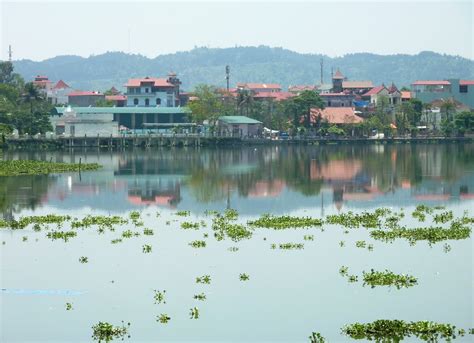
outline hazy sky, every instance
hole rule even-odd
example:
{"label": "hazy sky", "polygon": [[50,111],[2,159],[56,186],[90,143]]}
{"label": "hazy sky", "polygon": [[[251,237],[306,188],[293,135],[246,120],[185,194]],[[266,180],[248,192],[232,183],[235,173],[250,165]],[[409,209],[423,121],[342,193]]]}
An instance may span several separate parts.
{"label": "hazy sky", "polygon": [[41,60],[59,55],[73,54],[83,56],[111,51],[122,51],[142,54],[149,57],[191,49],[196,46],[221,47],[267,45],[287,48],[299,52],[320,53],[335,56],[356,52],[370,52],[384,54],[403,53],[414,54],[424,50],[464,56],[473,59],[473,32],[474,0],[458,1],[343,1],[305,1],[301,2],[279,1],[241,2],[229,1],[175,1],[171,2],[159,1],[134,2],[130,1],[10,1],[0,0],[1,59],[7,59],[8,44],[12,45],[14,59],[26,59]]}

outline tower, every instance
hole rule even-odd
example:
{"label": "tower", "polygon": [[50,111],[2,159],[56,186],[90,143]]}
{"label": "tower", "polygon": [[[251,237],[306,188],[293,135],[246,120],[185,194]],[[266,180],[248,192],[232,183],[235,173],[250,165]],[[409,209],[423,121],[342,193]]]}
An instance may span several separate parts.
{"label": "tower", "polygon": [[10,44],[9,47],[8,54],[9,58],[9,62],[12,62],[12,49]]}
{"label": "tower", "polygon": [[226,70],[226,80],[227,92],[229,92],[229,88],[230,74],[230,69],[229,65],[226,65],[225,72]]}
{"label": "tower", "polygon": [[344,77],[342,73],[341,73],[339,69],[338,68],[336,72],[332,77],[332,81],[333,87],[332,91],[336,93],[339,93],[343,91],[342,82],[343,84]]}

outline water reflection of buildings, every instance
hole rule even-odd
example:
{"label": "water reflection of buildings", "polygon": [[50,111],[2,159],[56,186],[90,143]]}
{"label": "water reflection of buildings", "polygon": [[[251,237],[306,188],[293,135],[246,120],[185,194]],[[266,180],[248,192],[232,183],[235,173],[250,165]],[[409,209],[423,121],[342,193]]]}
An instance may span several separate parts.
{"label": "water reflection of buildings", "polygon": [[250,190],[248,194],[249,197],[276,197],[280,195],[285,187],[286,183],[280,179],[276,179],[274,180],[265,180],[257,181]]}

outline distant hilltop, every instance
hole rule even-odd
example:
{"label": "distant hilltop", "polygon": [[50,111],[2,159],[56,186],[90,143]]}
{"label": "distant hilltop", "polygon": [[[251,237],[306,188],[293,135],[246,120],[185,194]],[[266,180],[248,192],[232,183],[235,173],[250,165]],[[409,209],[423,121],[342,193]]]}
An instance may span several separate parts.
{"label": "distant hilltop", "polygon": [[321,58],[323,62],[323,83],[331,83],[331,71],[344,70],[346,76],[352,80],[371,80],[375,84],[395,82],[399,87],[408,86],[415,80],[424,80],[456,78],[463,79],[474,79],[474,61],[461,57],[428,52],[421,52],[415,55],[379,55],[367,53],[348,54],[341,57],[332,58],[321,54],[303,54],[281,48],[272,48],[265,46],[258,47],[210,48],[196,48],[190,51],[164,55],[153,58],[119,52],[111,52],[86,58],[75,56],[59,56],[39,62],[28,60],[14,61],[15,71],[19,73],[27,80],[33,80],[37,74],[47,74],[51,79],[64,80],[75,89],[87,89],[106,90],[114,86],[121,89],[130,77],[138,77],[162,75],[174,70],[179,76],[184,90],[190,90],[198,84],[210,84],[220,87],[226,86],[225,71],[226,65],[230,66],[230,83],[232,87],[241,82],[279,83],[285,88],[292,85],[311,84],[319,84],[321,79]]}

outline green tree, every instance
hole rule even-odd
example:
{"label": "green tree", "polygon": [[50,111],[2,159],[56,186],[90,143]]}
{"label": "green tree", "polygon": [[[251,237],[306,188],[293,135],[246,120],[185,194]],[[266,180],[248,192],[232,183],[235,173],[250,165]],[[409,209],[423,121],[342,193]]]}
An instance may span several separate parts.
{"label": "green tree", "polygon": [[474,112],[467,111],[463,111],[455,115],[454,121],[454,125],[456,129],[460,135],[464,135],[467,132],[473,132],[474,130]]}
{"label": "green tree", "polygon": [[299,118],[304,118],[304,125],[307,129],[311,127],[311,109],[315,108],[319,109],[323,109],[325,107],[324,102],[317,92],[309,90],[305,90],[297,96],[290,99],[293,104],[292,107],[293,112],[297,115],[299,125]]}
{"label": "green tree", "polygon": [[225,98],[231,95],[220,93],[214,86],[206,85],[198,85],[193,92],[194,100],[190,101],[188,106],[192,112],[192,117],[195,122],[200,123],[207,120],[213,125],[219,116],[230,114],[232,113],[232,105]]}
{"label": "green tree", "polygon": [[44,99],[43,95],[36,85],[31,82],[25,84],[22,96],[24,102],[29,104],[30,106],[30,113],[33,114],[33,108],[34,104],[40,100]]}

